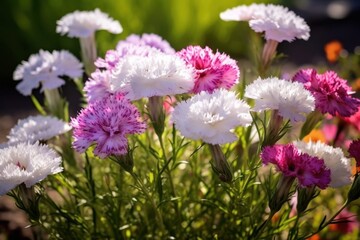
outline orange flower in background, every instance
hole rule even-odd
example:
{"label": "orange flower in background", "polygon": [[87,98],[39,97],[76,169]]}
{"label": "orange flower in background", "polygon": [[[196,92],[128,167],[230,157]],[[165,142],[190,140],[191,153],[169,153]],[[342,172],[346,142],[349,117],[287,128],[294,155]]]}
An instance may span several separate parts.
{"label": "orange flower in background", "polygon": [[343,48],[343,47],[340,41],[335,40],[328,43],[324,46],[324,48],[326,55],[327,60],[332,63],[336,62],[338,60],[340,53]]}
{"label": "orange flower in background", "polygon": [[313,130],[307,135],[303,138],[303,141],[306,142],[311,142],[309,141],[315,142],[319,141],[323,143],[325,143],[327,142],[326,137],[323,131],[318,129],[315,129]]}
{"label": "orange flower in background", "polygon": [[351,85],[353,90],[355,91],[359,91],[360,89],[360,78],[359,78],[355,79],[355,81],[351,84],[353,85]]}

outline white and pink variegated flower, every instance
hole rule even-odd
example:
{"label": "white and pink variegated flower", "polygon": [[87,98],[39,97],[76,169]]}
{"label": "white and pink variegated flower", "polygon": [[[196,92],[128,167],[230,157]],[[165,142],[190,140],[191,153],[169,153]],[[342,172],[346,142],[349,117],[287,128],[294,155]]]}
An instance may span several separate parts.
{"label": "white and pink variegated flower", "polygon": [[71,124],[73,128],[73,138],[74,136],[73,147],[79,152],[84,152],[92,145],[97,145],[95,146],[93,153],[101,158],[105,158],[111,155],[123,155],[127,153],[128,145],[127,136],[131,134],[139,134],[145,131],[146,125],[140,118],[140,114],[136,107],[132,104],[129,99],[125,98],[123,94],[117,94],[113,95],[110,95],[100,100],[88,105],[85,109],[82,109],[76,118],[72,118]]}
{"label": "white and pink variegated flower", "polygon": [[194,80],[195,84],[191,92],[194,93],[198,93],[202,91],[213,92],[215,89],[222,88],[229,90],[232,87],[237,83],[240,75],[240,71],[235,60],[231,59],[228,55],[219,52],[213,53],[212,49],[208,47],[202,48],[199,46],[189,46],[176,53],[189,65],[192,66],[195,70],[196,75]]}

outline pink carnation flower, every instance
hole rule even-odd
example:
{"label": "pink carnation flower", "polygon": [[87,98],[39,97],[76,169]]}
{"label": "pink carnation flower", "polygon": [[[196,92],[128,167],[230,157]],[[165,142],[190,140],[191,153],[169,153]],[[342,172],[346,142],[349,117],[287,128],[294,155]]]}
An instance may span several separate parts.
{"label": "pink carnation flower", "polygon": [[140,46],[147,46],[152,47],[159,50],[164,53],[169,54],[173,54],[176,52],[175,51],[171,46],[168,41],[165,40],[160,36],[156,34],[150,33],[145,33],[140,36],[141,35],[132,34],[130,35],[124,40],[119,41],[116,48],[119,50],[124,48],[124,44],[126,48],[130,42],[130,44],[132,44]]}
{"label": "pink carnation flower", "polygon": [[231,59],[228,55],[221,53],[217,52],[214,54],[212,50],[208,47],[202,48],[199,46],[188,46],[187,48],[183,49],[177,53],[186,63],[194,67],[196,75],[195,78],[195,83],[194,87],[191,92],[194,93],[199,93],[202,91],[206,91],[212,93],[216,89],[220,88],[224,88],[228,90],[237,83],[240,73],[239,69],[235,60]]}
{"label": "pink carnation flower", "polygon": [[352,141],[349,147],[348,151],[351,157],[355,158],[356,162],[356,166],[359,167],[360,167],[360,139],[358,139],[353,141]]}
{"label": "pink carnation flower", "polygon": [[106,97],[112,94],[111,90],[110,89],[110,84],[109,79],[111,75],[109,71],[103,71],[97,70],[91,74],[91,76],[88,81],[85,82],[84,93],[85,91],[85,96],[88,102],[89,103],[93,103],[96,101]]}
{"label": "pink carnation flower", "polygon": [[110,155],[122,155],[127,153],[128,146],[127,135],[139,133],[143,133],[146,128],[145,122],[140,121],[140,114],[135,106],[131,104],[129,100],[122,95],[118,94],[119,95],[112,95],[91,104],[86,108],[82,110],[76,118],[72,118],[71,124],[73,128],[73,135],[74,139],[73,146],[78,152],[83,152],[92,145],[97,144],[93,153],[101,158],[104,158]]}
{"label": "pink carnation flower", "polygon": [[305,88],[311,92],[315,98],[315,105],[317,109],[323,113],[328,113],[334,116],[338,115],[344,117],[348,117],[356,113],[360,104],[360,100],[351,96],[352,92],[351,87],[347,85],[347,81],[341,78],[333,71],[327,71],[323,74],[319,74],[313,69],[305,69],[301,70],[295,74],[292,80],[299,82],[304,84]]}
{"label": "pink carnation flower", "polygon": [[341,117],[341,119],[350,124],[356,129],[360,132],[360,106],[359,106],[356,112],[357,113],[355,113],[349,117]]}
{"label": "pink carnation flower", "polygon": [[326,168],[324,160],[308,155],[308,154],[299,152],[297,148],[292,144],[288,144],[286,145],[278,145],[268,146],[264,148],[261,154],[261,158],[264,164],[272,163],[276,165],[278,170],[282,172],[284,176],[297,178],[299,185],[303,187],[307,187],[315,185],[322,189],[324,189],[329,185],[330,181],[330,170]]}

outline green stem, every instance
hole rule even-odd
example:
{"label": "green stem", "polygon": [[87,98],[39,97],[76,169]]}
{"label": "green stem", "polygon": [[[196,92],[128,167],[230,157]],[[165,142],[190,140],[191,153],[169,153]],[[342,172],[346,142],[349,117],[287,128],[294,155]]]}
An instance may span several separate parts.
{"label": "green stem", "polygon": [[165,233],[165,229],[162,216],[155,202],[153,197],[150,194],[147,188],[146,187],[136,174],[132,171],[129,172],[134,179],[139,188],[141,189],[144,194],[146,198],[151,204],[155,212],[157,220],[157,222],[162,233]]}
{"label": "green stem", "polygon": [[275,212],[272,211],[266,220],[261,224],[259,228],[255,230],[255,231],[250,237],[250,239],[259,239],[259,238],[263,232],[264,230],[268,225],[275,213]]}
{"label": "green stem", "polygon": [[345,202],[339,210],[325,223],[324,224],[320,224],[320,225],[317,231],[316,231],[305,237],[303,238],[306,239],[307,239],[323,230],[326,227],[330,224],[332,223],[332,222],[339,213],[350,203],[347,199]]}

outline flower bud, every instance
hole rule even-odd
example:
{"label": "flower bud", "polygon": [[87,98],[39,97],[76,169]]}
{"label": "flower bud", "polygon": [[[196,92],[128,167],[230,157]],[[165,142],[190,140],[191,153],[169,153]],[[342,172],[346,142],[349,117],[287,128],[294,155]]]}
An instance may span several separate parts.
{"label": "flower bud", "polygon": [[216,145],[208,144],[213,158],[212,167],[214,171],[219,177],[221,181],[226,182],[231,182],[232,178],[232,172],[230,166],[225,157],[219,145],[217,143]]}

